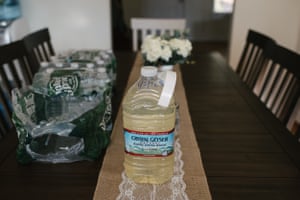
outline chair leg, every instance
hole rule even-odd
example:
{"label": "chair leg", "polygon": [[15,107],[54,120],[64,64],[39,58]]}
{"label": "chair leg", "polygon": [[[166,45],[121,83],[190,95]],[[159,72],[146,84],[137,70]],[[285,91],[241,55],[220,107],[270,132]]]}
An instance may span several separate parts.
{"label": "chair leg", "polygon": [[137,30],[133,30],[133,51],[137,51]]}

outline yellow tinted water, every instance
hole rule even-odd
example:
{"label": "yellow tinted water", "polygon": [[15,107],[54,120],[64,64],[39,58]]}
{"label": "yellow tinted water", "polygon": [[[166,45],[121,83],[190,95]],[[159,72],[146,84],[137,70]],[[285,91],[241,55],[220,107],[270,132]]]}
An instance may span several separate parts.
{"label": "yellow tinted water", "polygon": [[[137,89],[137,85],[133,85],[129,90],[123,101],[123,127],[126,129],[143,132],[168,132],[174,128],[175,124],[175,110],[174,99],[171,100],[170,106],[166,108],[157,105],[157,104],[161,90],[154,87],[151,89]],[[172,177],[174,170],[174,153],[170,155],[162,157],[149,157],[137,156],[125,153],[124,167],[126,175],[134,181],[140,183],[161,184],[167,181]]]}
{"label": "yellow tinted water", "polygon": [[[174,153],[170,155],[163,157],[152,157],[134,156],[129,154],[125,154],[124,164],[126,175],[134,181],[139,183],[161,184],[167,181],[172,177],[174,169]],[[137,131],[156,132],[168,132],[174,128],[175,120],[175,111],[168,114],[134,114],[127,112],[125,109],[123,112],[123,122],[124,128]]]}

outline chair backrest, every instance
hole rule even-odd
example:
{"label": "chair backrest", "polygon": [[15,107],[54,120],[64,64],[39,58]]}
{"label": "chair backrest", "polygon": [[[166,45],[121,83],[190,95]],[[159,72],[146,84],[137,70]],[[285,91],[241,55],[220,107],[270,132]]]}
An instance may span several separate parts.
{"label": "chair backrest", "polygon": [[253,89],[257,80],[259,71],[262,66],[262,63],[264,55],[263,53],[265,49],[267,45],[268,47],[269,43],[275,43],[275,41],[271,38],[265,35],[250,29],[248,32],[247,38],[244,47],[243,51],[238,64],[236,72],[241,78],[250,88],[251,89]]}
{"label": "chair backrest", "polygon": [[167,34],[174,35],[175,31],[179,31],[183,32],[186,27],[186,19],[180,18],[176,19],[160,18],[131,18],[132,40],[133,44],[133,51],[137,51],[139,47],[139,43],[142,42],[145,37],[150,34],[154,35]]}
{"label": "chair backrest", "polygon": [[11,118],[12,114],[11,97],[11,90],[16,87],[22,87],[23,85],[27,85],[31,83],[32,79],[32,73],[30,70],[27,54],[22,40],[13,42],[6,45],[0,46],[0,124],[1,122],[0,129],[0,139],[8,130],[8,129],[12,127]]}
{"label": "chair backrest", "polygon": [[43,28],[24,37],[23,39],[25,46],[26,49],[32,62],[32,66],[35,67],[31,70],[35,73],[38,71],[40,63],[43,61],[50,61],[51,57],[55,55],[55,54],[51,40],[50,34],[48,28]]}
{"label": "chair backrest", "polygon": [[259,78],[257,84],[257,93],[262,102],[285,124],[287,124],[290,117],[297,103],[300,93],[300,55],[282,46],[274,44],[270,44],[272,45],[268,45],[264,52],[264,56],[263,67],[261,68]]}

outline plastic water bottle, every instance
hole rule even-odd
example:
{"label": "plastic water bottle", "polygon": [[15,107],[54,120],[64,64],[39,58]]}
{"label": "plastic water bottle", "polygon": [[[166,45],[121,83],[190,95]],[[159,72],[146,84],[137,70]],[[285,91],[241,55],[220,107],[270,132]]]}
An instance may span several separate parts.
{"label": "plastic water bottle", "polygon": [[18,0],[4,0],[0,1],[0,21],[7,21],[16,19],[20,17],[21,16],[21,12],[20,5]]}
{"label": "plastic water bottle", "polygon": [[167,181],[172,177],[174,169],[174,138],[175,116],[175,111],[176,109],[173,96],[176,79],[176,72],[170,72],[169,76],[167,75],[164,86],[161,85],[157,77],[157,67],[143,67],[141,71],[141,76],[137,82],[128,90],[123,102],[123,121],[125,145],[125,157],[124,164],[126,175],[135,182],[140,183],[161,184]]}
{"label": "plastic water bottle", "polygon": [[112,76],[113,82],[115,82],[117,74],[116,69],[117,71],[117,66],[116,57],[112,50],[110,49],[111,50],[106,50],[106,53],[109,55],[110,59],[110,67],[109,65],[111,72],[112,70]]}
{"label": "plastic water bottle", "polygon": [[112,80],[114,83],[116,79],[116,63],[115,59],[114,54],[110,53],[110,54],[105,51],[102,51],[100,52],[101,58],[104,62],[105,65],[107,69],[107,72],[109,76]]}
{"label": "plastic water bottle", "polygon": [[67,112],[67,108],[65,98],[63,95],[56,95],[54,96],[46,96],[45,99],[45,115],[47,120],[50,121],[55,120],[58,118],[66,112]]}

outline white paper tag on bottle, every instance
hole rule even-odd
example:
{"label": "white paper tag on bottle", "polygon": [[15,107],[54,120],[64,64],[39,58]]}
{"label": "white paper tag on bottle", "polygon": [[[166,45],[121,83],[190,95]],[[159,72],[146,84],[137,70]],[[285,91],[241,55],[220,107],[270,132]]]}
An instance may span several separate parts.
{"label": "white paper tag on bottle", "polygon": [[167,71],[166,74],[164,81],[164,85],[159,99],[158,101],[158,105],[165,107],[168,107],[170,103],[172,97],[174,93],[176,83],[176,79],[177,77],[176,72],[172,71]]}

